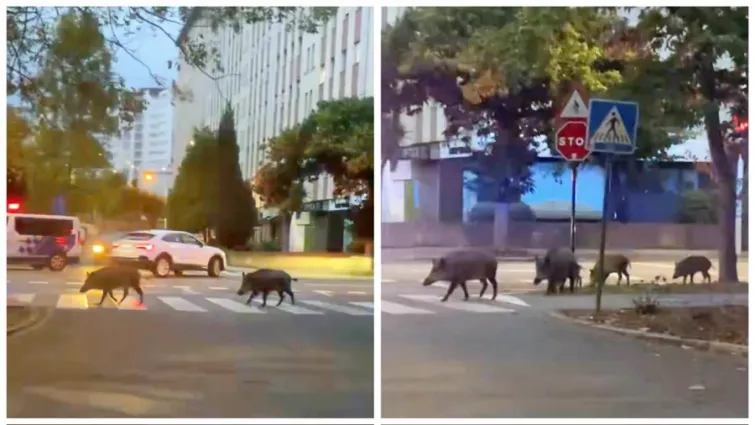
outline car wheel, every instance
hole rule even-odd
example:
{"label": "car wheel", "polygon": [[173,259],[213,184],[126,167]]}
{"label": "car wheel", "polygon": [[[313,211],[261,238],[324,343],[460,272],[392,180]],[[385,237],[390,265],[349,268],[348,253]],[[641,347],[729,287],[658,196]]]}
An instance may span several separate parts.
{"label": "car wheel", "polygon": [[152,271],[154,275],[160,278],[165,278],[170,274],[172,266],[170,258],[166,255],[161,255],[163,256],[158,257],[155,262]]}
{"label": "car wheel", "polygon": [[67,263],[67,259],[65,254],[57,253],[51,256],[48,261],[48,266],[50,270],[55,271],[62,271],[66,267]]}
{"label": "car wheel", "polygon": [[178,277],[183,276],[183,272],[179,270],[174,270],[174,275]]}
{"label": "car wheel", "polygon": [[208,275],[212,277],[219,277],[220,275],[222,263],[221,259],[217,257],[212,257],[208,265]]}

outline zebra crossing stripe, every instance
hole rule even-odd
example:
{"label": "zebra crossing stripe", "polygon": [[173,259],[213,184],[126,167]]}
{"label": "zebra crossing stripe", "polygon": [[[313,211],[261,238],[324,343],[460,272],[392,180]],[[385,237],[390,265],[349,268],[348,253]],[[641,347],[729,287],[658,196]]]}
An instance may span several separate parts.
{"label": "zebra crossing stripe", "polygon": [[137,299],[131,299],[127,298],[120,305],[116,304],[116,305],[119,310],[147,310],[146,305],[138,303]]}
{"label": "zebra crossing stripe", "polygon": [[440,306],[446,308],[463,311],[478,313],[511,313],[516,312],[513,310],[499,307],[495,307],[487,304],[467,301],[452,301],[441,303],[436,295],[400,295],[403,297],[415,301],[430,303],[435,303]]}
{"label": "zebra crossing stripe", "polygon": [[263,314],[267,313],[264,310],[243,304],[227,298],[205,298],[210,302],[221,307],[236,313],[255,314]]}
{"label": "zebra crossing stripe", "polygon": [[88,297],[84,294],[61,294],[55,308],[66,309],[89,309]]}
{"label": "zebra crossing stripe", "polygon": [[13,304],[10,302],[15,302],[19,304],[31,304],[36,297],[36,293],[16,293],[12,294],[9,294],[8,306]]}
{"label": "zebra crossing stripe", "polygon": [[158,299],[172,308],[179,311],[194,312],[205,312],[208,311],[180,297],[170,296],[160,296],[162,297],[157,297]]}
{"label": "zebra crossing stripe", "polygon": [[374,304],[373,302],[365,301],[363,302],[350,302],[349,304],[355,305],[364,308],[369,309],[374,311]]}
{"label": "zebra crossing stripe", "polygon": [[323,309],[333,311],[350,315],[357,316],[374,315],[371,311],[364,310],[341,305],[315,300],[305,300],[300,302],[306,305],[309,305]]}
{"label": "zebra crossing stripe", "polygon": [[[278,307],[274,307],[287,312],[296,315],[322,315],[325,313],[318,311],[316,311],[294,305],[286,304],[285,302]],[[270,307],[270,305],[267,306]]]}
{"label": "zebra crossing stripe", "polygon": [[525,307],[529,307],[530,305],[524,301],[519,298],[513,296],[507,295],[498,295],[495,301],[502,302],[517,305]]}
{"label": "zebra crossing stripe", "polygon": [[407,314],[433,314],[432,311],[422,309],[414,307],[407,306],[402,304],[382,300],[380,306],[381,304],[381,311],[385,313],[392,314],[400,315]]}

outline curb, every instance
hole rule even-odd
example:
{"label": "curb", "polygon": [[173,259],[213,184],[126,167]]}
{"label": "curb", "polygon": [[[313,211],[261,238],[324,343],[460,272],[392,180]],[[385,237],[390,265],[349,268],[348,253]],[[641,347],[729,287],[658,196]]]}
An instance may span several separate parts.
{"label": "curb", "polygon": [[[358,281],[373,280],[375,275],[366,276],[350,275],[334,275],[311,273],[301,272],[294,270],[285,271],[293,277],[298,279],[315,280],[349,280]],[[230,266],[223,271],[238,277],[242,276],[242,272],[252,272],[258,269],[253,268],[249,268]]]}
{"label": "curb", "polygon": [[7,337],[18,334],[33,327],[38,324],[42,323],[49,315],[43,314],[44,309],[37,308],[33,307],[28,307],[30,311],[29,316],[24,320],[14,325],[9,325],[7,328]]}
{"label": "curb", "polygon": [[718,352],[738,355],[743,357],[748,355],[748,346],[721,342],[682,338],[676,336],[616,327],[614,326],[599,324],[589,321],[570,317],[558,312],[548,312],[548,315],[557,319],[590,327],[613,332],[642,339],[668,342],[695,347],[702,350]]}

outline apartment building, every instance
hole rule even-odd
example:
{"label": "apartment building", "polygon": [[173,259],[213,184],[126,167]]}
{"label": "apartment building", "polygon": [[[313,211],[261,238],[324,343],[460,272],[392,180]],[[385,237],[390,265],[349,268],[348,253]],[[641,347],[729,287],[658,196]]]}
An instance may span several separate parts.
{"label": "apartment building", "polygon": [[[368,97],[373,95],[373,9],[366,7],[339,7],[336,15],[315,34],[304,33],[295,29],[288,30],[285,23],[262,23],[241,25],[239,32],[230,27],[220,27],[214,32],[201,15],[201,9],[195,9],[180,35],[180,39],[202,40],[218,49],[224,74],[214,75],[211,69],[200,69],[181,61],[176,85],[186,94],[185,99],[176,99],[173,127],[173,171],[177,170],[184,156],[195,129],[206,126],[216,129],[227,103],[234,109],[242,175],[251,181],[265,159],[264,144],[287,128],[302,122],[316,109],[317,102],[350,97]],[[291,251],[328,250],[342,250],[347,248],[349,235],[345,230],[345,212],[350,200],[333,199],[333,178],[323,176],[307,186],[308,199],[304,211],[293,218],[289,231],[289,247]],[[278,236],[280,223],[274,219],[278,211],[268,209],[262,211],[263,218],[272,220],[257,237],[265,239]]]}

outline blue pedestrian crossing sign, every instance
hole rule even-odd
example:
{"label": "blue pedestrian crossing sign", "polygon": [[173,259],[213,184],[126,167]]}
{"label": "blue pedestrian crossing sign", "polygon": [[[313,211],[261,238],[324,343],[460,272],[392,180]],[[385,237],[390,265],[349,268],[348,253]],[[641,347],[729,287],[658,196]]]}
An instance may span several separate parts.
{"label": "blue pedestrian crossing sign", "polygon": [[631,154],[635,151],[639,118],[639,103],[604,99],[591,99],[589,103],[588,130],[588,147],[594,152],[598,152],[618,154]]}

